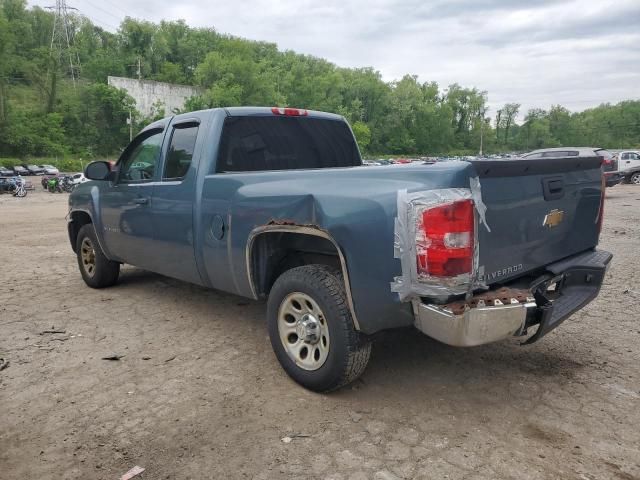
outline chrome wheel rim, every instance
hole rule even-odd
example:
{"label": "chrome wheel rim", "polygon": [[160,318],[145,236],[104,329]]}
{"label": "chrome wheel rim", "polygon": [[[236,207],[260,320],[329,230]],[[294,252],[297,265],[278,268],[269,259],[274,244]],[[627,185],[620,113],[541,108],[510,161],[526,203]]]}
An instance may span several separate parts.
{"label": "chrome wheel rim", "polygon": [[325,316],[315,300],[307,294],[300,292],[294,292],[287,295],[281,303],[278,313],[278,329],[280,339],[285,351],[289,357],[296,365],[305,370],[311,371],[319,369],[325,362],[329,353],[330,341],[328,325]]}
{"label": "chrome wheel rim", "polygon": [[81,246],[81,259],[84,271],[88,276],[93,277],[95,273],[96,265],[95,250],[91,241],[89,238],[85,237],[82,241]]}
{"label": "chrome wheel rim", "polygon": [[636,174],[632,176],[631,181],[632,183],[637,185],[640,184],[640,175],[638,174]]}

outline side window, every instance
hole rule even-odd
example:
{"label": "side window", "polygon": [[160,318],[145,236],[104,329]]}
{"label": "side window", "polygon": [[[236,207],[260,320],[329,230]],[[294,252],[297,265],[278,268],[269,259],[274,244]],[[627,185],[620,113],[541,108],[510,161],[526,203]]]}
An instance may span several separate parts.
{"label": "side window", "polygon": [[119,164],[119,182],[124,183],[130,183],[149,182],[153,180],[158,162],[163,138],[163,131],[157,131],[133,145],[127,155],[123,157]]}
{"label": "side window", "polygon": [[580,152],[573,150],[575,151],[555,151],[543,152],[542,155],[543,158],[547,158],[564,157],[578,156]]}
{"label": "side window", "polygon": [[182,180],[188,171],[192,160],[198,131],[198,125],[190,124],[178,125],[173,129],[170,145],[167,153],[163,176],[163,180]]}

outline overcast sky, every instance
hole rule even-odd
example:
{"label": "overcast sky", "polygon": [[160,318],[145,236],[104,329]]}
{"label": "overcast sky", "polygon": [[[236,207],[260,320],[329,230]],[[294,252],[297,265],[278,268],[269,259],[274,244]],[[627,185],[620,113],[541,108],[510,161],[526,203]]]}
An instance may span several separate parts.
{"label": "overcast sky", "polygon": [[[405,73],[418,74],[420,81],[437,81],[442,88],[454,82],[488,91],[492,117],[497,106],[509,102],[521,103],[523,112],[532,107],[548,108],[553,104],[561,104],[572,110],[581,110],[601,103],[640,98],[640,0],[584,0],[580,1],[548,0],[237,0],[190,0],[176,1],[148,0],[67,0],[69,4],[107,30],[114,31],[125,16],[154,21],[184,19],[191,26],[214,27],[217,31],[247,38],[277,43],[279,48],[322,57],[341,66],[354,67],[371,66],[380,71],[385,80],[400,79]],[[51,5],[53,0],[30,0],[31,5]]]}

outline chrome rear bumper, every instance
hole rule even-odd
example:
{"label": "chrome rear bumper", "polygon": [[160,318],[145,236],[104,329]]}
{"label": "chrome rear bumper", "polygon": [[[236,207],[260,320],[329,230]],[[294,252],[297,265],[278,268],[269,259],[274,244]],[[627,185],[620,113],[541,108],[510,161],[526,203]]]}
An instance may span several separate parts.
{"label": "chrome rear bumper", "polygon": [[533,310],[537,307],[535,302],[521,303],[481,307],[470,309],[458,315],[434,305],[425,304],[418,300],[413,302],[413,306],[416,320],[415,324],[418,329],[427,335],[444,343],[454,346],[475,346],[502,340],[517,334],[525,329],[528,308]]}
{"label": "chrome rear bumper", "polygon": [[[523,344],[533,343],[560,325],[563,321],[586,305],[598,295],[612,257],[609,252],[594,249],[565,259],[546,266],[546,272],[531,283],[530,291],[520,291],[507,288],[503,294],[498,290],[476,295],[470,301],[454,302],[441,306],[422,302],[421,298],[412,301],[415,318],[415,325],[420,331],[437,340],[453,346],[476,346],[501,340],[513,336],[523,336],[528,334],[527,327],[537,326],[536,330]],[[490,299],[490,306],[484,301]]]}

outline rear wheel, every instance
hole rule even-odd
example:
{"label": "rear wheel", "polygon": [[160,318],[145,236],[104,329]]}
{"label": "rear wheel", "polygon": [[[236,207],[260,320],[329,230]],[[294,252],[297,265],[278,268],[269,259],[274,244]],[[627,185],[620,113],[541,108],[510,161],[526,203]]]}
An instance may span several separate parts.
{"label": "rear wheel", "polygon": [[111,261],[104,255],[97,240],[94,228],[92,224],[88,224],[81,227],[76,240],[76,251],[79,268],[83,279],[88,286],[94,288],[102,288],[114,285],[117,281],[120,267],[119,263]]}
{"label": "rear wheel", "polygon": [[363,373],[370,357],[371,345],[368,339],[355,330],[347,301],[343,282],[339,273],[324,265],[308,265],[287,270],[276,281],[269,295],[267,316],[270,339],[277,358],[288,375],[301,385],[311,390],[323,392],[337,389],[353,381]]}
{"label": "rear wheel", "polygon": [[640,172],[637,172],[630,176],[630,183],[637,185],[640,185]]}

